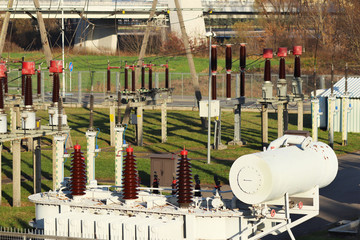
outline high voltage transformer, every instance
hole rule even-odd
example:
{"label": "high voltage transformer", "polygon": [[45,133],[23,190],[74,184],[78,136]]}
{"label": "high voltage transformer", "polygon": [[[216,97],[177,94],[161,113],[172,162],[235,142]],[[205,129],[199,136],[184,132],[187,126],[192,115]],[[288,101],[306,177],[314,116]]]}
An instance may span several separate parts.
{"label": "high voltage transformer", "polygon": [[[285,135],[270,144],[268,148],[261,152],[242,156],[235,161],[230,170],[229,179],[231,191],[221,191],[219,187],[212,190],[201,190],[198,177],[194,189],[192,183],[191,164],[186,149],[181,151],[178,163],[177,177],[171,188],[159,188],[158,179],[154,179],[153,188],[140,188],[135,156],[131,147],[126,148],[126,155],[123,160],[121,182],[118,186],[97,185],[96,179],[87,183],[84,158],[80,145],[75,145],[72,160],[71,178],[64,178],[58,190],[30,195],[28,199],[36,204],[36,216],[32,224],[35,228],[44,229],[44,234],[49,235],[103,239],[258,239],[270,234],[277,234],[287,231],[292,238],[291,228],[319,214],[319,188],[329,185],[335,178],[338,168],[338,160],[333,150],[326,144],[312,141],[311,137],[296,135]],[[212,196],[204,196],[206,192]]]}

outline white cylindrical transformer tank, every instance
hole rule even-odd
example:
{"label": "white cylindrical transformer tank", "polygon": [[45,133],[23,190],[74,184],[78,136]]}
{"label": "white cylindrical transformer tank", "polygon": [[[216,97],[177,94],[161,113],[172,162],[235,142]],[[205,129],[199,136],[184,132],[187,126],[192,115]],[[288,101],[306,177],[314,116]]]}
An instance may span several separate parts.
{"label": "white cylindrical transformer tank", "polygon": [[335,179],[338,169],[338,162],[337,157],[332,149],[326,144],[319,142],[311,142],[304,148],[298,145],[292,145],[262,152],[242,156],[235,161],[230,169],[229,180],[231,188],[235,196],[241,201],[248,204],[257,204],[281,198],[286,192],[290,195],[305,192],[318,185],[320,188],[328,185]]}
{"label": "white cylindrical transformer tank", "polygon": [[0,114],[0,133],[7,133],[7,115],[5,114]]}
{"label": "white cylindrical transformer tank", "polygon": [[36,127],[36,115],[35,111],[24,111],[21,113],[22,125],[22,129],[31,130],[35,129]]}

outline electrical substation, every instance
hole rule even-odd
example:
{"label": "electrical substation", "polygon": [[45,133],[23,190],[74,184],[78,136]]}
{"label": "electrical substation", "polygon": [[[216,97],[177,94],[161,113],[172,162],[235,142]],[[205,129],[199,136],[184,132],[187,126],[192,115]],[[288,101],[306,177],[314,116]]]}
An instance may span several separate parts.
{"label": "electrical substation", "polygon": [[[228,239],[253,240],[284,233],[291,239],[295,239],[293,228],[319,215],[321,194],[320,189],[329,186],[338,175],[339,161],[334,149],[334,131],[342,131],[342,145],[348,145],[348,133],[357,127],[352,125],[354,107],[357,96],[353,91],[357,82],[348,76],[346,65],[345,78],[334,84],[334,67],[331,68],[331,88],[318,93],[315,73],[313,96],[307,96],[303,90],[301,67],[302,46],[279,47],[276,53],[270,48],[264,48],[260,55],[264,62],[263,81],[261,88],[262,98],[255,100],[260,109],[261,142],[257,152],[241,155],[232,162],[227,178],[229,190],[221,190],[220,178],[214,173],[215,188],[209,190],[200,184],[200,176],[192,173],[191,149],[185,146],[177,152],[157,152],[151,156],[151,172],[146,173],[150,180],[149,186],[142,186],[137,164],[136,147],[147,147],[143,140],[147,133],[144,129],[144,109],[160,109],[160,144],[168,143],[168,104],[173,104],[175,88],[171,84],[171,63],[167,60],[157,64],[144,58],[151,30],[151,21],[168,10],[156,0],[151,2],[151,8],[146,10],[148,19],[138,59],[132,62],[123,61],[117,62],[106,61],[104,94],[99,105],[110,111],[106,119],[109,124],[109,151],[113,152],[114,177],[109,184],[100,184],[96,176],[96,157],[104,151],[98,145],[99,128],[94,120],[95,110],[94,71],[90,71],[89,112],[88,126],[85,133],[86,147],[73,142],[71,136],[71,117],[66,115],[65,87],[64,80],[66,71],[71,71],[65,61],[63,45],[62,60],[56,60],[51,53],[39,0],[33,0],[45,56],[44,64],[36,65],[35,61],[15,60],[0,62],[0,152],[5,142],[10,143],[12,156],[12,207],[21,207],[21,146],[26,145],[27,151],[32,151],[33,193],[27,199],[35,205],[35,216],[29,224],[32,228],[42,231],[43,239],[166,239]],[[214,41],[216,34],[211,31],[203,35],[209,55],[208,99],[202,96],[193,58],[183,13],[179,0],[174,0],[172,12],[176,13],[193,86],[201,131],[207,132],[207,163],[211,164],[211,151],[224,151],[228,148],[238,149],[246,146],[243,126],[244,106],[247,102],[246,79],[249,69],[246,43],[220,44]],[[52,136],[52,189],[42,192],[42,138]],[[226,107],[232,110],[231,140],[224,144],[222,138],[222,112]],[[225,64],[222,68],[225,72],[225,93],[222,98],[218,92],[218,60],[219,52],[224,52]],[[269,142],[269,106],[276,108],[277,138]],[[21,86],[16,94],[8,94],[9,72],[16,72],[21,78]],[[312,132],[304,131],[304,103],[310,99]],[[43,73],[49,73],[52,80],[51,102],[44,98]],[[289,130],[289,108],[292,104],[297,106],[297,130]],[[286,58],[294,57],[294,71],[290,86],[286,78]],[[5,37],[13,5],[10,0],[5,15],[1,38]],[[275,82],[271,77],[271,63],[276,55],[279,60],[279,73]],[[328,128],[328,144],[318,141],[318,128]],[[47,111],[49,122],[43,125],[35,113],[40,109]],[[126,132],[130,124],[134,129],[134,139],[130,139]],[[70,176],[66,176],[65,162],[71,158]],[[164,71],[164,79],[153,71]],[[238,58],[239,62],[235,68],[233,58]],[[36,76],[36,91],[32,80]],[[141,16],[145,10],[136,9]],[[0,40],[1,55],[4,43]],[[0,180],[0,204],[2,184]],[[189,1],[182,1],[187,7]]]}

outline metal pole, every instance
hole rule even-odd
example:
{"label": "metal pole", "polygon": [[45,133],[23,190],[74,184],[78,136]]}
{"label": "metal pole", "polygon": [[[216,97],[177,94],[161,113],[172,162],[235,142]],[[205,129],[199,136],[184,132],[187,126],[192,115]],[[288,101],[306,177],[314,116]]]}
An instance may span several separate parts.
{"label": "metal pole", "polygon": [[[62,7],[62,12],[61,10],[62,14],[62,56],[63,66],[65,66],[65,57],[64,46],[65,38],[64,33],[65,35],[64,29],[65,31],[64,26],[64,11],[63,6],[64,0],[61,1]],[[63,86],[63,91],[62,98],[63,96],[63,101],[65,101],[66,85],[65,81],[66,81],[65,77],[65,73],[62,74]]]}
{"label": "metal pole", "polygon": [[210,25],[210,33],[211,35],[209,37],[209,72],[208,99],[208,133],[207,152],[207,163],[210,164],[211,162],[211,94],[212,88],[211,90],[212,82],[211,61],[211,54],[212,36],[212,30]]}
{"label": "metal pole", "polygon": [[79,70],[78,75],[78,103],[81,104],[82,100],[82,95],[81,86],[82,88],[81,83],[81,73]]}

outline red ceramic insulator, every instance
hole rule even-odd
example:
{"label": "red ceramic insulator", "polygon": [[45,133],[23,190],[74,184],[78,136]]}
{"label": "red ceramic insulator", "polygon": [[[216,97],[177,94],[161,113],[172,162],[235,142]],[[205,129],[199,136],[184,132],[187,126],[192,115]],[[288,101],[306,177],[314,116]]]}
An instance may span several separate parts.
{"label": "red ceramic insulator", "polygon": [[280,59],[279,72],[279,79],[284,79],[286,78],[285,71],[285,59],[283,58]]}
{"label": "red ceramic insulator", "polygon": [[278,54],[277,52],[278,57],[286,57],[287,55],[287,48],[285,47],[281,47],[279,48],[278,49]]}
{"label": "red ceramic insulator", "polygon": [[271,63],[269,59],[266,59],[265,64],[264,79],[264,81],[271,81]]}
{"label": "red ceramic insulator", "polygon": [[188,152],[184,149],[180,154],[181,154],[181,159],[180,157],[178,166],[177,175],[177,184],[178,194],[177,196],[180,207],[188,207],[192,201],[192,195],[193,197],[192,188],[192,180],[191,167],[190,162],[187,156]]}
{"label": "red ceramic insulator", "polygon": [[49,72],[52,73],[62,73],[63,71],[63,62],[60,60],[52,60],[50,61],[50,65]]}
{"label": "red ceramic insulator", "polygon": [[149,74],[148,72],[149,76],[149,90],[153,89],[152,84],[152,68],[150,65],[149,70]]}
{"label": "red ceramic insulator", "polygon": [[302,46],[294,46],[293,49],[293,55],[298,56],[302,55]]}
{"label": "red ceramic insulator", "polygon": [[273,49],[269,48],[265,48],[264,50],[263,48],[263,58],[268,59],[272,59],[273,57]]}
{"label": "red ceramic insulator", "polygon": [[59,75],[58,73],[54,73],[53,78],[53,92],[52,99],[53,103],[55,103],[59,102],[59,98],[60,84]]}
{"label": "red ceramic insulator", "polygon": [[211,68],[212,72],[216,72],[217,70],[217,47],[216,45],[212,45],[211,48]]}
{"label": "red ceramic insulator", "polygon": [[240,47],[240,68],[243,70],[246,66],[246,48],[245,44],[241,44]]}
{"label": "red ceramic insulator", "polygon": [[6,65],[1,63],[0,66],[0,78],[5,78],[6,76],[6,72],[7,70]]}
{"label": "red ceramic insulator", "polygon": [[226,69],[227,71],[231,71],[232,65],[232,49],[230,44],[226,45]]}
{"label": "red ceramic insulator", "polygon": [[295,60],[294,75],[295,78],[300,78],[301,76],[301,69],[300,56],[296,55]]}
{"label": "red ceramic insulator", "polygon": [[141,69],[141,88],[144,89],[145,89],[145,66],[143,65]]}
{"label": "red ceramic insulator", "polygon": [[111,90],[111,72],[109,67],[108,66],[107,73],[107,92],[109,93]]}
{"label": "red ceramic insulator", "polygon": [[83,152],[81,152],[81,146],[77,144],[74,147],[74,152],[72,153],[71,172],[71,180],[70,187],[72,195],[75,196],[84,195],[86,190],[86,184],[87,180],[86,173],[86,169],[85,160]]}
{"label": "red ceramic insulator", "polygon": [[133,148],[129,147],[126,149],[127,155],[124,160],[123,181],[123,199],[128,199],[126,200],[133,199],[137,199],[138,197],[138,188],[137,190],[138,184],[138,175],[136,165],[136,161],[134,158],[133,152]]}
{"label": "red ceramic insulator", "polygon": [[22,62],[22,75],[34,75],[35,73],[35,62]]}
{"label": "red ceramic insulator", "polygon": [[25,106],[32,106],[33,102],[32,93],[32,80],[31,75],[26,75],[25,93]]}

